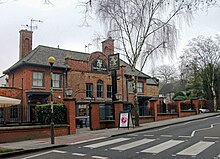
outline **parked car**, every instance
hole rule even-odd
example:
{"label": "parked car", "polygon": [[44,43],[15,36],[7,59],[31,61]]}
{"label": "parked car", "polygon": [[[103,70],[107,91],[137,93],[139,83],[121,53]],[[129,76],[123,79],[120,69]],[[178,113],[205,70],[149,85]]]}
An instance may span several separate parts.
{"label": "parked car", "polygon": [[201,108],[199,109],[200,113],[206,113],[210,112],[210,110],[205,108]]}

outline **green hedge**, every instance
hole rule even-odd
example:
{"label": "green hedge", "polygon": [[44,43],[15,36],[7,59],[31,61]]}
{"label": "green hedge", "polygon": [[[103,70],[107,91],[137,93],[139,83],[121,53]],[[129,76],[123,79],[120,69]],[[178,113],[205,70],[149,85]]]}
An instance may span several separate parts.
{"label": "green hedge", "polygon": [[[51,105],[49,104],[43,104],[41,105],[36,105],[35,109],[36,121],[43,124],[50,124],[51,118]],[[54,111],[54,123],[57,124],[63,124],[67,123],[67,108],[62,104],[55,104],[53,105]]]}

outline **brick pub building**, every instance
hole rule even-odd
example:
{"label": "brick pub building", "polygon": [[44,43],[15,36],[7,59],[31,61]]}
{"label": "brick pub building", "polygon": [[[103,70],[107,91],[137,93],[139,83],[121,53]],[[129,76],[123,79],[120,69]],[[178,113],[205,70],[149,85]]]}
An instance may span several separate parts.
{"label": "brick pub building", "polygon": [[[18,90],[16,96],[22,100],[22,109],[16,113],[18,113],[17,117],[21,116],[21,120],[31,122],[35,120],[34,110],[37,104],[42,104],[49,103],[50,95],[50,65],[47,60],[51,56],[55,57],[56,61],[53,66],[53,90],[55,103],[63,103],[63,98],[75,98],[76,106],[76,120],[80,121],[83,120],[88,127],[89,121],[87,120],[89,116],[99,116],[99,119],[109,121],[114,120],[114,110],[112,106],[112,85],[111,72],[108,71],[108,55],[114,54],[114,41],[111,37],[102,42],[102,52],[97,51],[90,54],[45,46],[40,45],[33,49],[32,48],[32,32],[27,30],[20,30],[20,44],[19,61],[3,72],[4,74],[8,75],[8,88],[0,88],[0,95],[15,97],[11,92]],[[140,116],[144,118],[150,114],[150,110],[148,108],[148,100],[153,97],[158,97],[158,80],[147,75],[137,70],[135,73],[138,77],[138,99]],[[134,98],[132,87],[132,75],[134,74],[127,63],[120,59],[120,67],[117,71],[117,93],[118,101],[123,102],[123,109],[130,109]],[[99,108],[98,114],[89,114],[89,107],[91,103],[97,104]],[[6,120],[10,121],[12,119],[9,118]]]}

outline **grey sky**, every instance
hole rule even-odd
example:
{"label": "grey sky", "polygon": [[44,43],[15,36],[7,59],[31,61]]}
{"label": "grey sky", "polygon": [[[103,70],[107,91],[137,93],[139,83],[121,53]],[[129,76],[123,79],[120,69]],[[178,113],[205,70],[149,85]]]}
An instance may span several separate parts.
{"label": "grey sky", "polygon": [[[33,48],[39,45],[44,45],[53,47],[57,47],[59,45],[60,48],[65,49],[85,52],[85,45],[92,44],[93,40],[96,36],[97,33],[101,33],[101,27],[98,23],[95,18],[90,19],[89,23],[92,27],[79,27],[83,22],[83,8],[78,5],[78,0],[51,0],[54,5],[45,5],[42,0],[7,0],[7,3],[0,4],[0,36],[0,42],[1,40],[0,47],[1,56],[0,61],[0,77],[2,74],[2,72],[18,61],[19,53],[18,54],[19,46],[19,31],[26,28],[22,25],[30,24],[30,19],[40,20],[44,23],[33,23],[38,26],[38,30],[34,30],[33,39]],[[194,16],[195,17],[190,27],[182,26],[182,30],[180,36],[179,46],[177,51],[179,56],[181,52],[182,48],[184,48],[188,40],[199,35],[203,35],[207,36],[211,35],[220,34],[220,24],[218,16],[220,15],[220,8],[215,8],[206,13],[200,13]],[[99,49],[93,45],[89,47],[89,52],[91,52]],[[175,59],[171,63],[177,63]],[[88,48],[86,51],[88,52]]]}

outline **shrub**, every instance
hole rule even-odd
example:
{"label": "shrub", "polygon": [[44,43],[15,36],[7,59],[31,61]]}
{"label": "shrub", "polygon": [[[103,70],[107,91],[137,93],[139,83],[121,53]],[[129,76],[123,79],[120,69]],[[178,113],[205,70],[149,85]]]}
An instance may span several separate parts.
{"label": "shrub", "polygon": [[[36,110],[35,116],[36,114],[36,121],[43,124],[49,124],[51,121],[51,105],[49,104],[44,104],[40,105],[36,105],[35,112]],[[54,112],[54,116],[53,120],[55,124],[62,124],[67,123],[66,116],[67,112],[67,108],[62,104],[54,104],[53,106]]]}
{"label": "shrub", "polygon": [[173,101],[178,100],[182,100],[180,101],[185,100],[187,99],[187,96],[182,92],[178,92],[173,96],[172,100],[175,100]]}

